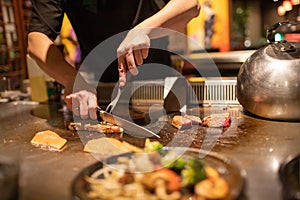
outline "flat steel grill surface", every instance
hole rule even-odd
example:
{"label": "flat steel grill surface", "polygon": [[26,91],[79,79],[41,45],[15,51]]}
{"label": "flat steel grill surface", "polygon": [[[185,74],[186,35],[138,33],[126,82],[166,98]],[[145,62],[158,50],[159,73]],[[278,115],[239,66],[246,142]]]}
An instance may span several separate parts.
{"label": "flat steel grill surface", "polygon": [[[25,103],[12,103],[0,104],[0,108],[1,130],[0,134],[1,142],[0,149],[1,155],[10,156],[19,160],[21,165],[20,183],[20,199],[29,200],[36,200],[71,199],[70,194],[70,186],[73,179],[83,168],[92,164],[96,161],[93,156],[83,151],[83,141],[79,138],[79,134],[75,132],[66,131],[65,123],[70,117],[64,115],[65,111],[59,106],[50,104],[28,105]],[[190,114],[200,115],[201,118],[211,113],[216,113],[229,112],[232,116],[232,122],[229,128],[225,129],[221,132],[211,131],[207,127],[195,126],[191,129],[179,131],[168,123],[161,121],[155,120],[145,123],[150,130],[161,135],[160,141],[165,144],[171,146],[170,142],[177,135],[180,140],[175,145],[186,144],[186,139],[191,139],[191,146],[203,149],[204,140],[215,142],[213,138],[217,136],[216,144],[212,150],[234,160],[247,174],[246,178],[247,186],[245,192],[245,199],[264,199],[281,200],[281,186],[278,180],[278,165],[289,156],[299,152],[299,143],[300,139],[299,132],[299,123],[273,121],[259,118],[248,115],[242,110],[241,106],[225,107],[204,107],[196,106],[196,108],[189,110]],[[42,150],[31,145],[30,141],[37,131],[47,130],[48,129],[55,131],[62,137],[68,140],[67,147],[64,151],[59,153]],[[145,140],[131,137],[125,133],[122,139],[138,146],[143,146]],[[98,136],[94,133],[85,133],[84,134],[91,138]],[[154,137],[150,140],[157,140]]]}

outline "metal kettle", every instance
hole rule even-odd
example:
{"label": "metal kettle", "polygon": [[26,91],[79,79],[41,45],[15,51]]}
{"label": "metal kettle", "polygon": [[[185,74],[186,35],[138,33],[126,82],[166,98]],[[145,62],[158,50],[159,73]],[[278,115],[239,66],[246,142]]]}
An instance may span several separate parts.
{"label": "metal kettle", "polygon": [[274,37],[278,30],[278,29],[283,27],[287,30],[300,33],[300,21],[294,21],[292,22],[281,22],[274,25],[267,33],[268,44],[254,52],[242,65],[237,76],[237,98],[238,100],[245,110],[253,114],[264,118],[283,121],[300,121],[300,43],[283,41],[275,42]]}

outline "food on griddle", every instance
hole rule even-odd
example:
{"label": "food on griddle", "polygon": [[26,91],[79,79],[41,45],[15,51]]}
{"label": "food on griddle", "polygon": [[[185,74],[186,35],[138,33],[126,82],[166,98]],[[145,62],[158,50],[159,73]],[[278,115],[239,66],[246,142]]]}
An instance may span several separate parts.
{"label": "food on griddle", "polygon": [[33,146],[40,147],[41,149],[53,151],[62,151],[67,142],[67,140],[61,137],[56,133],[50,130],[44,130],[46,131],[41,131],[36,133],[34,137],[32,138],[31,143]]}
{"label": "food on griddle", "polygon": [[223,127],[229,127],[231,123],[231,117],[229,113],[223,113],[221,114],[212,114],[207,116],[203,118],[202,123],[203,126],[210,127],[218,128]]}
{"label": "food on griddle", "polygon": [[140,148],[125,141],[122,141],[122,145],[130,151],[132,152],[141,153],[144,151]]}
{"label": "food on griddle", "polygon": [[80,131],[81,130],[89,131],[93,131],[101,133],[123,133],[124,129],[116,125],[110,123],[104,122],[97,124],[92,124],[86,123],[88,124],[83,124],[79,122],[71,122],[68,126],[69,129],[72,130]]}
{"label": "food on griddle", "polygon": [[168,122],[170,117],[168,115],[164,115],[158,118],[159,123],[160,122]]}
{"label": "food on griddle", "polygon": [[[179,156],[175,151],[160,149],[161,151],[134,154],[130,157],[125,156],[121,156],[117,158],[116,162],[106,165],[92,173],[90,176],[85,176],[85,180],[89,183],[88,199],[95,199],[110,200],[115,199],[127,199],[138,200],[142,199],[159,200],[199,199],[222,199],[226,198],[229,192],[229,187],[227,182],[222,178],[217,170],[208,165],[202,160],[198,158]],[[145,145],[145,149],[147,145],[159,146],[156,144],[152,145],[149,139]],[[153,149],[151,147],[146,149]]]}
{"label": "food on griddle", "polygon": [[82,123],[78,122],[71,122],[70,124],[69,122],[68,129],[73,131],[84,130],[84,125]]}
{"label": "food on griddle", "polygon": [[172,126],[173,126],[179,129],[188,129],[192,127],[192,120],[191,120],[180,115],[175,115],[172,120]]}
{"label": "food on griddle", "polygon": [[126,142],[121,142],[121,141],[114,138],[103,137],[103,138],[94,139],[90,140],[85,144],[84,149],[85,152],[95,153],[98,154],[115,155],[128,152],[142,152],[142,150],[137,147]]}
{"label": "food on griddle", "polygon": [[85,144],[84,149],[85,152],[96,153],[103,154],[114,155],[129,152],[129,150],[123,146],[122,142],[116,139],[112,138],[103,137],[103,138],[94,139],[90,140]]}
{"label": "food on griddle", "polygon": [[94,131],[102,133],[123,133],[123,128],[120,127],[109,123],[102,123],[98,124],[94,124],[96,125],[89,124],[85,124],[84,126],[84,130],[90,131]]}
{"label": "food on griddle", "polygon": [[202,121],[200,117],[193,115],[191,115],[185,114],[184,117],[191,120],[193,125],[198,125],[202,124]]}

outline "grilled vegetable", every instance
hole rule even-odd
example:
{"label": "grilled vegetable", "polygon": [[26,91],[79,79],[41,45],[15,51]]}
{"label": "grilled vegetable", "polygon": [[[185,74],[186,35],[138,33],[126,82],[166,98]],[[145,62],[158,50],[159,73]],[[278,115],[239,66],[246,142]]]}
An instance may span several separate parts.
{"label": "grilled vegetable", "polygon": [[156,141],[150,141],[150,140],[148,137],[145,142],[144,152],[148,153],[151,152],[158,151],[161,155],[165,155],[166,153],[167,152],[163,150],[163,146],[160,142]]}
{"label": "grilled vegetable", "polygon": [[197,159],[189,159],[186,164],[184,169],[181,172],[182,182],[183,186],[192,186],[196,184],[196,183],[205,179],[206,177],[205,167],[203,162],[201,160]]}
{"label": "grilled vegetable", "polygon": [[169,151],[162,159],[161,163],[162,162],[163,166],[172,170],[181,175],[182,183],[183,186],[192,186],[196,184],[198,182],[206,178],[206,173],[204,164],[201,160],[192,158],[188,159],[182,159],[184,158],[178,156],[175,151]]}
{"label": "grilled vegetable", "polygon": [[176,152],[172,151],[169,151],[165,156],[161,158],[162,165],[167,168],[171,169],[177,173],[180,174],[181,172],[184,168],[186,164],[185,160],[177,155]]}

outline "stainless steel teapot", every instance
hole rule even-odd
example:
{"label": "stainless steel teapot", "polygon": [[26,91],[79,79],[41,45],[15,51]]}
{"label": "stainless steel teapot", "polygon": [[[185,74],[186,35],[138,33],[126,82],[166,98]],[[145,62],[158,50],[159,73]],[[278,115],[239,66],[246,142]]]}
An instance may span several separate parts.
{"label": "stainless steel teapot", "polygon": [[269,119],[287,121],[300,121],[300,42],[293,42],[281,41],[275,42],[274,37],[279,28],[285,27],[285,29],[300,33],[300,21],[291,21],[289,22],[281,22],[274,25],[267,33],[268,44],[254,52],[242,65],[237,76],[237,97],[240,103],[246,111],[258,116]]}

